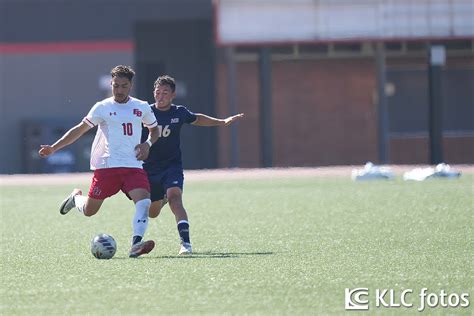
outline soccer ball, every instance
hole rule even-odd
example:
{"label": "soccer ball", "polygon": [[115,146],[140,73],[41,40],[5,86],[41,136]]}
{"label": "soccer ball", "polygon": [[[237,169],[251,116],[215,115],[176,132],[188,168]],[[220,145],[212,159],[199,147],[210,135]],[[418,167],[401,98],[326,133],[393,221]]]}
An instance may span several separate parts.
{"label": "soccer ball", "polygon": [[112,236],[105,234],[100,234],[96,236],[91,240],[91,253],[98,259],[111,259],[114,255],[116,251],[116,242]]}

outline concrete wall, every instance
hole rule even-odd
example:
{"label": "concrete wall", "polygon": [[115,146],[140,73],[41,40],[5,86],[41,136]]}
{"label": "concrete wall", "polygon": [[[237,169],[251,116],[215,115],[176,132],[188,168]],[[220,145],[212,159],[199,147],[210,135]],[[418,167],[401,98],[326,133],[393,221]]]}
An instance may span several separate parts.
{"label": "concrete wall", "polygon": [[[376,95],[376,71],[373,57],[322,58],[286,60],[274,59],[272,63],[273,149],[274,166],[312,166],[346,164],[362,164],[368,161],[377,162],[377,116]],[[404,57],[393,61],[389,57],[388,82],[395,84],[395,95],[389,97],[390,119],[390,163],[413,164],[429,164],[428,120],[427,59]],[[443,74],[444,131],[443,144],[444,158],[447,163],[474,163],[474,140],[473,93],[474,77],[473,58],[450,58]],[[247,118],[239,124],[240,166],[245,167],[260,167],[259,89],[257,61],[242,61],[237,64],[237,92],[238,112],[246,112]],[[227,72],[225,63],[221,62],[217,67],[217,111],[222,116],[227,115]],[[230,167],[229,130],[220,129],[219,134],[219,166]],[[403,72],[401,76],[393,76],[393,69]]]}
{"label": "concrete wall", "polygon": [[133,25],[138,21],[174,20],[202,18],[212,18],[212,5],[211,0],[86,0],[79,1],[69,0],[0,0],[0,38],[0,42],[31,42],[85,40],[91,40],[132,39],[134,31]]}
{"label": "concrete wall", "polygon": [[[273,157],[275,166],[306,166],[362,163],[368,160],[376,160],[376,115],[373,94],[375,90],[374,63],[371,59],[361,59],[356,62],[352,60],[318,60],[274,61],[272,65],[273,135]],[[238,64],[238,104],[239,112],[246,112],[246,120],[239,122],[240,155],[242,167],[259,167],[260,154],[258,94],[259,88],[257,63],[243,62]],[[220,64],[217,71],[218,111],[222,114],[226,113],[226,75],[225,65]],[[229,166],[229,153],[228,131],[220,130],[220,166]]]}
{"label": "concrete wall", "polygon": [[55,125],[59,121],[76,122],[80,121],[96,101],[105,97],[107,92],[99,86],[100,77],[109,74],[111,68],[119,63],[136,67],[134,40],[136,25],[141,22],[152,21],[175,21],[200,18],[211,20],[212,14],[212,0],[136,0],[132,1],[118,0],[114,1],[108,0],[61,1],[47,0],[0,0],[0,114],[3,120],[0,126],[0,146],[7,149],[0,151],[0,173],[17,173],[25,171],[24,157],[32,154],[25,152],[24,147],[31,145],[22,135],[25,120],[51,120]]}
{"label": "concrete wall", "polygon": [[[429,138],[426,136],[418,136],[392,137],[390,142],[391,150],[390,160],[394,163],[399,164],[428,164],[430,160]],[[445,133],[442,139],[444,160],[449,163],[466,164],[472,164],[474,161],[474,137],[471,135],[450,135],[449,133]]]}
{"label": "concrete wall", "polygon": [[[137,25],[195,20],[212,20],[212,0],[85,0],[80,2],[69,0],[0,0],[0,114],[3,120],[0,130],[0,173],[16,173],[24,171],[25,145],[29,142],[22,135],[25,120],[79,121],[96,101],[104,97],[106,92],[100,88],[99,79],[117,64],[127,64],[137,67],[137,56],[144,56],[136,45]],[[374,58],[365,48],[347,57],[332,55],[326,58],[324,45],[311,48],[315,52],[304,58],[274,58],[272,63],[273,159],[275,166],[311,166],[341,164],[362,164],[368,160],[377,161],[377,121],[375,99],[376,84]],[[448,59],[448,67],[457,66],[445,87],[451,111],[445,116],[450,128],[444,136],[445,154],[447,163],[474,163],[474,126],[472,115],[472,89],[474,69],[474,59],[471,49],[463,50],[464,58]],[[240,167],[260,167],[259,75],[257,61],[243,58],[237,64],[237,97],[239,112],[246,112],[246,119],[238,123]],[[407,100],[422,100],[412,103],[397,100],[391,117],[396,128],[391,130],[391,163],[428,163],[427,136],[419,133],[426,129],[422,119],[416,122],[414,131],[404,130],[413,117],[404,113],[406,109],[426,107],[426,85],[415,76],[411,85],[405,77],[396,88],[420,86],[405,95]],[[215,80],[199,80],[199,74],[206,70],[193,71],[191,85],[195,82],[209,84],[199,90],[215,91],[216,105],[202,108],[221,117],[229,115],[227,101],[226,65],[216,57]],[[218,143],[217,167],[230,167],[230,128],[216,128]],[[395,60],[389,56],[388,67],[409,66],[416,70],[427,65],[425,53],[419,49],[413,56]],[[194,142],[183,151],[195,151],[188,156],[199,155],[199,149]],[[420,43],[411,43],[398,53],[403,55]],[[185,57],[191,52],[188,48],[175,55]],[[294,49],[289,47],[273,47],[273,51]],[[138,72],[136,83],[141,81]],[[192,106],[201,102],[192,101]]]}
{"label": "concrete wall", "polygon": [[133,64],[133,56],[131,52],[104,52],[89,54],[25,54],[5,55],[0,58],[0,65],[3,91],[0,106],[3,122],[0,126],[1,146],[9,149],[0,151],[0,173],[13,173],[22,172],[24,167],[23,155],[25,154],[23,147],[27,140],[23,137],[22,132],[26,120],[42,120],[80,122],[97,100],[104,98],[107,94],[98,86],[101,76],[107,76],[114,65],[119,64]]}

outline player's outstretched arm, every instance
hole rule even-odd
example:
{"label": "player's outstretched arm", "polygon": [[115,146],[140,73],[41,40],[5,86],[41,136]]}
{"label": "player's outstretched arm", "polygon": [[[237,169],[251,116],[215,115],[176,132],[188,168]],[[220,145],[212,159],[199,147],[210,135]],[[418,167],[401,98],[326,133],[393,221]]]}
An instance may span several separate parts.
{"label": "player's outstretched arm", "polygon": [[50,155],[64,147],[73,143],[91,128],[83,122],[82,122],[72,128],[68,131],[58,140],[52,145],[40,145],[39,153],[40,157],[46,157]]}
{"label": "player's outstretched arm", "polygon": [[209,116],[204,114],[198,113],[196,114],[197,120],[191,124],[193,125],[200,126],[227,126],[236,121],[244,117],[244,113],[241,113],[236,115],[230,116],[224,119],[220,119]]}
{"label": "player's outstretched arm", "polygon": [[235,121],[240,119],[244,117],[244,113],[242,113],[228,117],[224,120],[225,122],[224,121],[224,126],[228,126],[229,125]]}

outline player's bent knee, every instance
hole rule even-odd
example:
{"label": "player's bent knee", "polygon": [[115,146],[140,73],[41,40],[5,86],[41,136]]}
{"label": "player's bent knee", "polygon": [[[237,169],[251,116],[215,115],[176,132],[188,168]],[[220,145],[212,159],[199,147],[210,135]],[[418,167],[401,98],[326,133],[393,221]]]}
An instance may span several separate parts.
{"label": "player's bent knee", "polygon": [[103,200],[98,200],[90,198],[88,198],[85,204],[83,211],[82,211],[85,216],[90,217],[96,214],[99,210],[103,202]]}
{"label": "player's bent knee", "polygon": [[98,209],[86,209],[88,208],[84,209],[84,212],[83,212],[86,217],[90,217],[94,215],[98,212]]}
{"label": "player's bent knee", "polygon": [[152,202],[149,211],[149,217],[152,218],[156,218],[160,213],[162,206],[161,200],[156,202]]}
{"label": "player's bent knee", "polygon": [[169,202],[180,202],[182,198],[182,195],[180,191],[171,191],[167,196]]}
{"label": "player's bent knee", "polygon": [[140,188],[136,188],[138,189],[134,189],[128,192],[128,196],[136,203],[146,199],[148,199],[150,198],[150,194],[147,190]]}
{"label": "player's bent knee", "polygon": [[182,200],[181,195],[174,195],[170,197],[168,197],[168,201],[171,207],[178,207],[182,205]]}
{"label": "player's bent knee", "polygon": [[182,194],[182,190],[178,187],[171,187],[173,188],[169,188],[166,193],[168,200],[172,199],[181,198]]}

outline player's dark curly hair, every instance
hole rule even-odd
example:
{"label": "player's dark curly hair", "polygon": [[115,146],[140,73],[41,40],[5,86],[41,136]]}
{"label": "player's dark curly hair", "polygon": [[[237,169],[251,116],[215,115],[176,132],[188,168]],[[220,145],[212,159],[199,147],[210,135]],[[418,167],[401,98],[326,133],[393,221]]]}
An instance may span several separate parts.
{"label": "player's dark curly hair", "polygon": [[112,78],[119,77],[123,77],[129,79],[131,82],[135,74],[134,70],[131,67],[122,65],[118,65],[112,69],[110,75],[111,73]]}
{"label": "player's dark curly hair", "polygon": [[163,75],[163,76],[158,77],[154,83],[154,88],[155,90],[157,86],[166,85],[167,85],[171,88],[172,92],[175,92],[176,85],[175,80],[173,77],[167,75]]}

